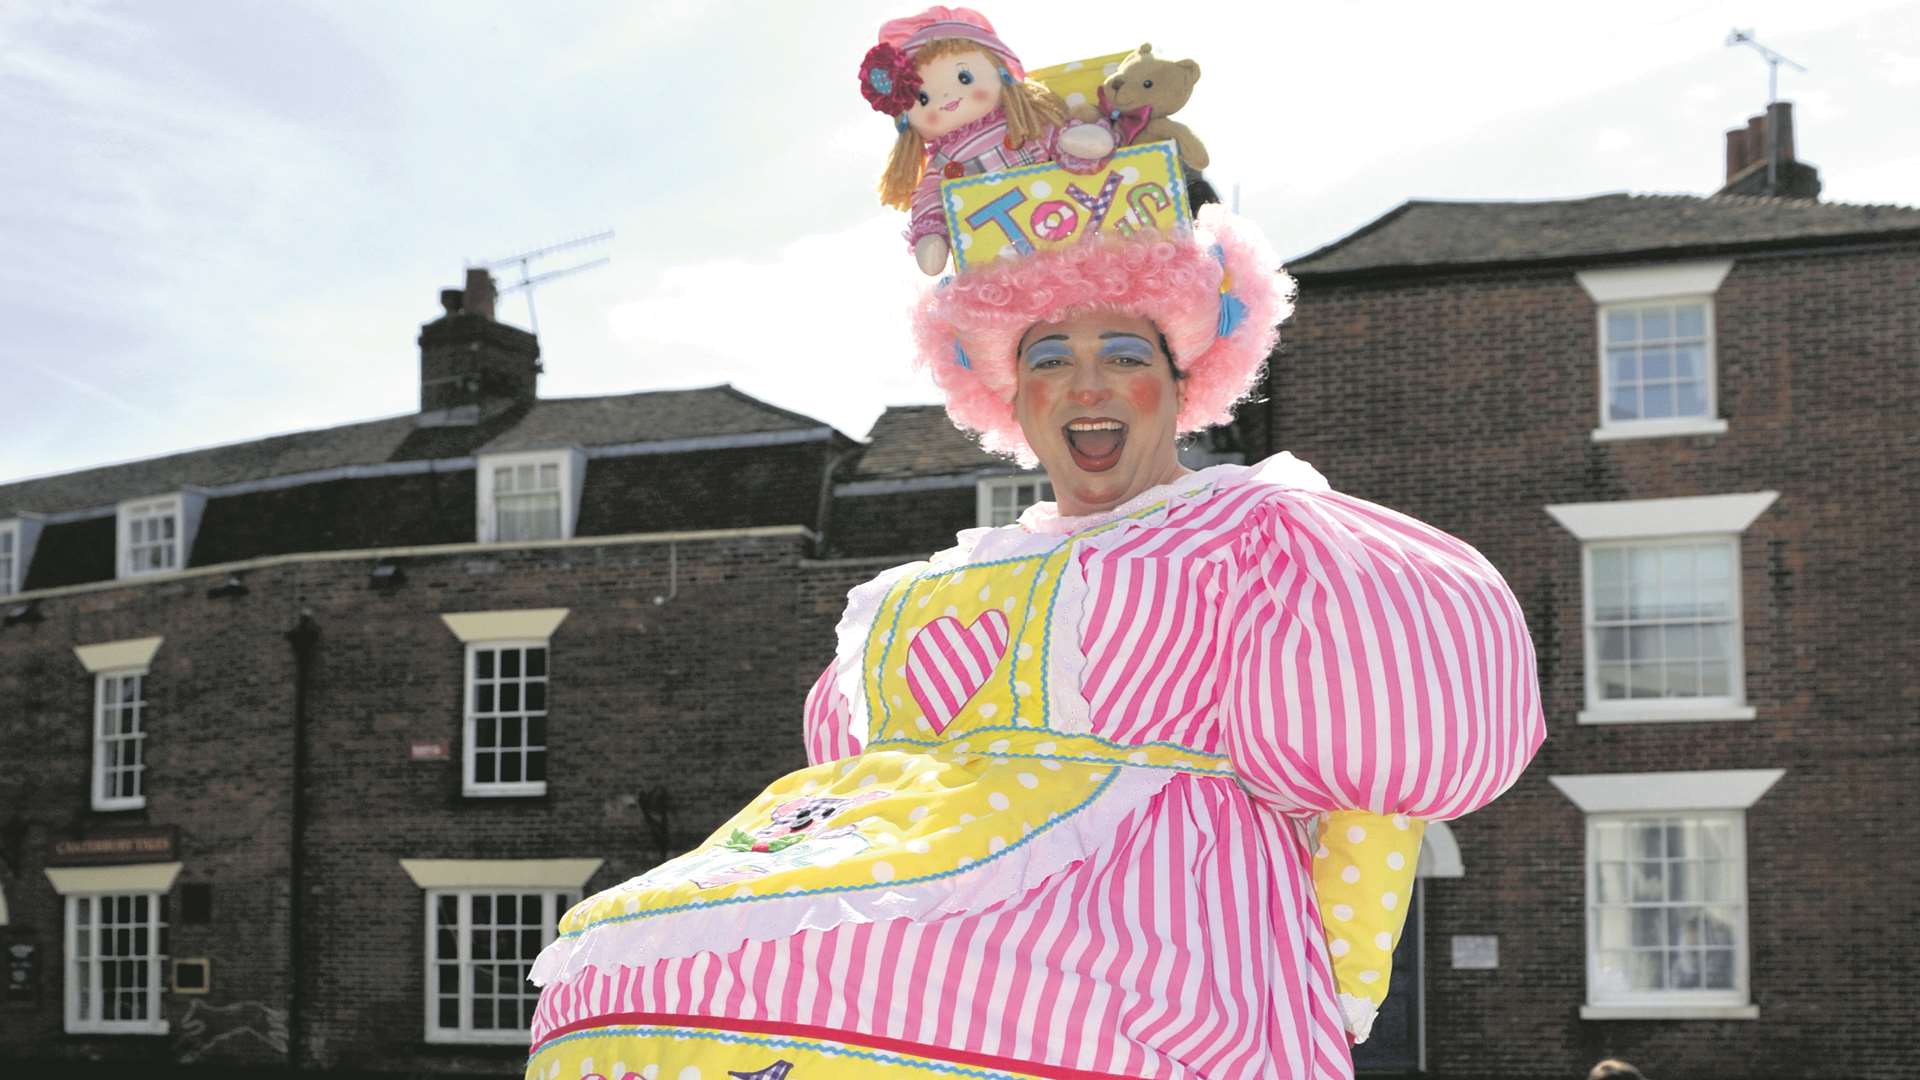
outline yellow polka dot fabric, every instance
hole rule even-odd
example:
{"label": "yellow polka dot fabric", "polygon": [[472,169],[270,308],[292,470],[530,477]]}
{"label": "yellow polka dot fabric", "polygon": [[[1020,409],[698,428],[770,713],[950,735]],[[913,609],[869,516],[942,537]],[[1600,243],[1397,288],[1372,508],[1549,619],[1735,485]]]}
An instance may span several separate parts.
{"label": "yellow polka dot fabric", "polygon": [[1343,1006],[1348,1005],[1350,1030],[1363,1037],[1370,1018],[1356,1026],[1351,1007],[1363,1001],[1376,1010],[1386,996],[1391,972],[1393,951],[1403,929],[1426,823],[1400,815],[1383,815],[1351,810],[1322,815],[1312,875]]}

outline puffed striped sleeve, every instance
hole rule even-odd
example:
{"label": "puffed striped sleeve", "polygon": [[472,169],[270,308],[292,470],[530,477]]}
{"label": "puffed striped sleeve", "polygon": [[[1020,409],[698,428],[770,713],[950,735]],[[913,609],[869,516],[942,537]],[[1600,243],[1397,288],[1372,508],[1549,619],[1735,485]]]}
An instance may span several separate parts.
{"label": "puffed striped sleeve", "polygon": [[803,717],[804,737],[809,764],[818,764],[857,754],[862,749],[860,739],[851,731],[851,710],[837,683],[836,663],[830,662],[807,696]]}
{"label": "puffed striped sleeve", "polygon": [[1332,491],[1283,488],[1249,516],[1239,547],[1227,626],[1226,724],[1229,754],[1249,790],[1283,812],[1304,814],[1356,809],[1428,820],[1452,819],[1485,805],[1512,784],[1546,737],[1533,649],[1518,602],[1497,570],[1472,546],[1420,521],[1365,500]]}

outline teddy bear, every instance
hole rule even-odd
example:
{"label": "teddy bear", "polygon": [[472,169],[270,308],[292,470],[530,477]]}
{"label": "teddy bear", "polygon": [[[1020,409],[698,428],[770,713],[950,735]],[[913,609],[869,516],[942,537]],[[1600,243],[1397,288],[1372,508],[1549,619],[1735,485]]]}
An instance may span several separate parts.
{"label": "teddy bear", "polygon": [[1099,88],[1099,109],[1081,105],[1073,111],[1078,119],[1091,120],[1101,116],[1115,123],[1131,145],[1170,139],[1176,142],[1183,162],[1189,170],[1203,170],[1210,162],[1202,141],[1184,124],[1170,118],[1187,103],[1201,72],[1196,60],[1169,61],[1153,56],[1151,43],[1145,43],[1128,55]]}

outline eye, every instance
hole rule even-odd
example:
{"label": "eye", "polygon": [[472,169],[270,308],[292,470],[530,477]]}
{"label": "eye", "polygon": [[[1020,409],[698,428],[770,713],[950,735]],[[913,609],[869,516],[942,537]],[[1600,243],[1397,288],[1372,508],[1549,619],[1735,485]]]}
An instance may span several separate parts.
{"label": "eye", "polygon": [[1152,79],[1146,79],[1142,81],[1142,87],[1149,90],[1154,85]]}
{"label": "eye", "polygon": [[918,103],[923,106],[930,104],[930,96],[924,91],[922,91],[917,94]]}
{"label": "eye", "polygon": [[964,69],[959,72],[957,78],[961,85],[970,85],[975,81],[970,71]]}

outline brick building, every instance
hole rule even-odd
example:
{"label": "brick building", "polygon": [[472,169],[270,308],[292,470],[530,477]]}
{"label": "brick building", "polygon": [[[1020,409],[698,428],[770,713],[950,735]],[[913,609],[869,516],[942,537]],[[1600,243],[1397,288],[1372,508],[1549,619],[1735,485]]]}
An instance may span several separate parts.
{"label": "brick building", "polygon": [[1709,197],[1612,195],[1550,202],[1412,202],[1290,265],[1301,295],[1258,411],[1243,418],[1264,450],[1289,449],[1320,467],[1336,487],[1423,518],[1472,542],[1503,571],[1524,605],[1536,646],[1551,737],[1520,783],[1491,807],[1455,824],[1459,878],[1424,884],[1424,993],[1401,1059],[1442,1077],[1570,1077],[1615,1054],[1662,1078],[1911,1077],[1920,1058],[1912,984],[1920,939],[1910,815],[1916,778],[1916,572],[1909,523],[1920,469],[1920,209],[1817,203],[1818,175],[1795,157],[1787,105],[1771,110],[1781,155],[1767,189],[1763,118],[1728,135],[1727,191]]}
{"label": "brick building", "polygon": [[422,385],[419,413],[0,486],[0,584],[6,591],[0,653],[0,935],[9,975],[0,1015],[0,1058],[518,1074],[531,991],[521,973],[569,899],[619,881],[696,842],[773,777],[804,763],[797,719],[805,689],[828,659],[841,598],[871,567],[816,560],[833,470],[858,445],[825,425],[724,388],[540,401],[534,338],[491,319],[490,282],[476,276],[420,334]]}

